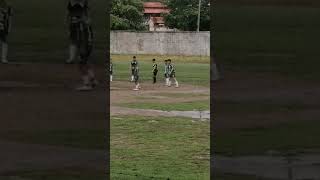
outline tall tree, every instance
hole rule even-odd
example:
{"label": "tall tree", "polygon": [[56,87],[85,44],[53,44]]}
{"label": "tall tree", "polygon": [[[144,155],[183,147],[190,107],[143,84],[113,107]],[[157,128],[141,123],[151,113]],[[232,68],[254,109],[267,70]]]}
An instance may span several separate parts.
{"label": "tall tree", "polygon": [[112,1],[111,14],[111,29],[114,30],[144,30],[146,27],[144,23],[143,12],[143,2],[140,0],[114,0]]}
{"label": "tall tree", "polygon": [[[194,31],[197,29],[197,25],[198,11],[199,0],[166,0],[165,2],[166,4],[171,10],[170,14],[168,14],[164,15],[165,19],[166,25],[171,28],[176,28],[181,30],[190,31]],[[201,5],[200,30],[205,31],[209,31],[210,29],[210,0],[202,0]]]}

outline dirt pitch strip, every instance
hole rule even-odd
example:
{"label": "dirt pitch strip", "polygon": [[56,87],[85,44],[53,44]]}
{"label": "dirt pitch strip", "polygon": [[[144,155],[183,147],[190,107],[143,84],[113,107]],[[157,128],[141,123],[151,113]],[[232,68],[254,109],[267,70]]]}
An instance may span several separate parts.
{"label": "dirt pitch strip", "polygon": [[[111,92],[110,96],[111,100],[110,107],[111,108],[110,112],[112,116],[119,115],[156,116],[172,117],[179,116],[183,117],[183,115],[176,115],[172,113],[166,111],[162,111],[151,109],[142,109],[121,107],[121,104],[126,103],[131,103],[139,105],[139,103],[154,103],[165,104],[180,103],[196,101],[204,101],[209,100],[210,96],[210,91],[208,87],[195,86],[191,85],[183,84],[178,88],[165,86],[161,79],[157,84],[153,84],[149,82],[145,82],[141,84],[141,90],[137,91],[133,91],[134,83],[129,82],[117,81],[111,82]],[[207,111],[210,109],[206,109]]]}

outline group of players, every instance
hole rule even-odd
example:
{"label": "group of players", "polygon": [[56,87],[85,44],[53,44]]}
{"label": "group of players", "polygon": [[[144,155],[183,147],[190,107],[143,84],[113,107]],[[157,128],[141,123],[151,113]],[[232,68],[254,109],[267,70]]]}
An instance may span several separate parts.
{"label": "group of players", "polygon": [[[98,82],[95,77],[95,74],[92,67],[88,62],[91,54],[93,42],[93,33],[88,11],[89,9],[88,4],[88,0],[68,0],[67,11],[68,13],[67,18],[67,22],[69,26],[70,48],[70,56],[66,63],[68,64],[72,64],[78,56],[80,59],[79,64],[79,68],[81,75],[82,81],[82,85],[76,88],[77,90],[81,91],[92,90],[96,86]],[[8,63],[7,57],[8,49],[7,37],[10,31],[11,25],[12,8],[7,2],[6,0],[0,0],[0,32],[1,54],[1,61],[4,65]]]}
{"label": "group of players", "polygon": [[[169,87],[171,87],[172,83],[172,80],[174,80],[175,86],[177,89],[179,86],[179,84],[176,78],[176,72],[175,67],[170,58],[166,60],[164,60],[164,69],[165,85]],[[136,91],[141,89],[139,78],[139,65],[136,56],[133,56],[133,58],[130,64],[131,76],[131,82],[135,82],[135,87],[136,88],[132,89]],[[158,68],[158,64],[156,63],[156,59],[152,59],[153,64],[152,67],[152,72],[153,84],[156,84],[157,82]],[[110,74],[110,81],[114,80],[113,79],[113,64],[111,60],[110,65],[110,70],[109,68]]]}

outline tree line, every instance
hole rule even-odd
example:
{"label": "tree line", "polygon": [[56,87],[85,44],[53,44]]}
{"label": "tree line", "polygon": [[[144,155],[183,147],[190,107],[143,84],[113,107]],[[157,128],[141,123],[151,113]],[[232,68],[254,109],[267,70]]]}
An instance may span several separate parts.
{"label": "tree line", "polygon": [[[161,2],[168,6],[168,8],[172,11],[168,14],[164,14],[162,15],[165,19],[166,26],[184,31],[195,31],[197,28],[198,8],[199,0],[113,0],[111,10],[111,30],[134,30],[141,31],[146,30],[147,26],[146,27],[143,11],[144,11],[143,4],[145,2]],[[205,31],[210,31],[210,0],[202,0],[201,5],[201,13],[200,30]]]}

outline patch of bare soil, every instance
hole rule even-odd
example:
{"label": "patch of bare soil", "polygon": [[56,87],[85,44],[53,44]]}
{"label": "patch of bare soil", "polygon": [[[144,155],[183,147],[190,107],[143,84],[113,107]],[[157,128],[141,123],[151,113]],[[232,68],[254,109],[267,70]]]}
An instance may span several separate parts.
{"label": "patch of bare soil", "polygon": [[[141,102],[164,103],[168,103],[189,102],[196,101],[209,100],[210,96],[210,89],[206,87],[187,85],[183,84],[178,88],[172,87],[168,87],[161,83],[156,84],[146,83],[141,84],[141,90],[137,91],[133,91],[134,83],[130,82],[125,82],[115,81],[111,83],[110,100],[110,111],[111,115],[134,115],[155,116],[173,116],[172,113],[164,112],[163,111],[147,110],[128,108],[120,107],[119,104],[122,103],[137,103]],[[174,97],[174,94],[180,94],[183,96]],[[167,97],[166,94],[173,94]]]}

